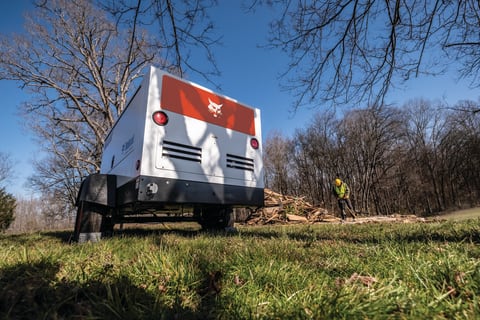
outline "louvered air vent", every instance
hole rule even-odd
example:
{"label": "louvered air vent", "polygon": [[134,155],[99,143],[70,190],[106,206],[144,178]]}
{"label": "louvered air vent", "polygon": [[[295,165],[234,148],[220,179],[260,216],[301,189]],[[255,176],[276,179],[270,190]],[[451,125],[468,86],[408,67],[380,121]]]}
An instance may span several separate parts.
{"label": "louvered air vent", "polygon": [[163,141],[162,156],[165,157],[179,159],[196,162],[201,162],[202,154],[202,149],[197,147],[187,145],[165,140]]}
{"label": "louvered air vent", "polygon": [[227,167],[232,168],[249,171],[254,171],[254,160],[250,158],[247,158],[230,154],[227,154]]}

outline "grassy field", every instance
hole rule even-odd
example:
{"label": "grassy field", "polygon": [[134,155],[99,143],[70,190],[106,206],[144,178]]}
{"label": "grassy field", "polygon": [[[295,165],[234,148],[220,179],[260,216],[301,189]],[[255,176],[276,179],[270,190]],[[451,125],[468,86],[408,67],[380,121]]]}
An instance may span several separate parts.
{"label": "grassy field", "polygon": [[42,233],[0,236],[0,319],[479,319],[480,312],[480,218],[458,221],[439,221],[424,223],[325,224],[263,227],[239,227],[235,234],[201,232],[194,228],[126,230],[112,238],[80,245],[67,243],[71,232]]}

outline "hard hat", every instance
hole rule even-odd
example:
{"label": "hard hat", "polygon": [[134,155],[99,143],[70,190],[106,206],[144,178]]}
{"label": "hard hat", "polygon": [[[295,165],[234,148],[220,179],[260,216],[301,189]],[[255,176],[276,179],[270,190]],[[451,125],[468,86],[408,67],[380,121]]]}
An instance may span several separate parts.
{"label": "hard hat", "polygon": [[336,180],[335,178],[335,182],[336,186],[340,186],[342,182],[341,180],[337,178]]}

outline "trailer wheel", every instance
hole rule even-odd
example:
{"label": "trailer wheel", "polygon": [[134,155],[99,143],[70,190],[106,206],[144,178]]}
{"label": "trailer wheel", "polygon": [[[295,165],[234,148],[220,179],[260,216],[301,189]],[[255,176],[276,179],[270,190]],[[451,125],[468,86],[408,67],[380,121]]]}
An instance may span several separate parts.
{"label": "trailer wheel", "polygon": [[234,208],[228,207],[225,209],[224,216],[223,214],[225,224],[224,229],[227,231],[233,231],[234,229],[235,217],[235,213],[233,209]]}
{"label": "trailer wheel", "polygon": [[75,226],[73,240],[76,242],[81,243],[89,241],[95,242],[101,240],[101,234],[102,216],[106,213],[104,208],[100,206],[89,203],[85,201],[80,201],[78,206]]}
{"label": "trailer wheel", "polygon": [[228,206],[205,206],[207,207],[196,208],[194,211],[195,215],[197,215],[199,219],[199,222],[203,229],[210,230],[230,230],[234,228],[235,216],[232,207]]}
{"label": "trailer wheel", "polygon": [[100,230],[102,238],[105,237],[112,237],[114,232],[114,225],[115,225],[113,217],[109,215],[104,215],[102,217]]}

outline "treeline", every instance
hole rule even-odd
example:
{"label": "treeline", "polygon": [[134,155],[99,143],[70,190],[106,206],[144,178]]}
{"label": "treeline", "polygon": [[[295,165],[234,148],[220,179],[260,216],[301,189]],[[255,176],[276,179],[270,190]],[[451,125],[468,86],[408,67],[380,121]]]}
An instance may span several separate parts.
{"label": "treeline", "polygon": [[76,212],[70,209],[70,207],[52,197],[44,197],[40,199],[33,197],[29,198],[19,197],[16,200],[16,205],[14,219],[7,231],[7,233],[14,234],[40,231],[51,230],[73,230],[75,216]]}
{"label": "treeline", "polygon": [[314,204],[334,209],[337,203],[331,192],[332,181],[338,176],[346,181],[352,189],[352,202],[357,211],[370,215],[381,215],[397,213],[428,215],[445,210],[479,205],[480,187],[480,116],[478,103],[463,100],[451,108],[440,102],[418,99],[411,101],[402,107],[390,107],[358,109],[351,110],[339,117],[334,111],[321,111],[314,116],[312,122],[302,129],[296,130],[292,137],[285,137],[277,132],[269,134],[264,144],[266,186],[278,192],[305,197]]}

